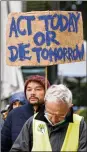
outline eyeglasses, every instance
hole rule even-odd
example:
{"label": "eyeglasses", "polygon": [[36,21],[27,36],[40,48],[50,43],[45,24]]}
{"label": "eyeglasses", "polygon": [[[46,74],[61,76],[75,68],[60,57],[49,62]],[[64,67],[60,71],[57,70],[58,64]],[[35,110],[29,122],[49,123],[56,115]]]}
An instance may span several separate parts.
{"label": "eyeglasses", "polygon": [[46,117],[50,119],[52,119],[54,117],[59,119],[62,120],[65,118],[66,114],[67,113],[63,114],[52,114],[45,111],[46,112],[44,112]]}

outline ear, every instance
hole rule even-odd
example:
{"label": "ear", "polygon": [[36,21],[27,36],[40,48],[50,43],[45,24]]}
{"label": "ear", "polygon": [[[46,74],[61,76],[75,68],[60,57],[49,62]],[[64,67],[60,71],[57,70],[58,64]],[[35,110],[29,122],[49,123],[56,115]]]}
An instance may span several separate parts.
{"label": "ear", "polygon": [[71,107],[73,107],[73,104],[71,104],[69,108],[70,111]]}
{"label": "ear", "polygon": [[73,104],[70,105],[70,110],[72,106],[73,108]]}
{"label": "ear", "polygon": [[71,107],[73,107],[73,104],[71,104]]}

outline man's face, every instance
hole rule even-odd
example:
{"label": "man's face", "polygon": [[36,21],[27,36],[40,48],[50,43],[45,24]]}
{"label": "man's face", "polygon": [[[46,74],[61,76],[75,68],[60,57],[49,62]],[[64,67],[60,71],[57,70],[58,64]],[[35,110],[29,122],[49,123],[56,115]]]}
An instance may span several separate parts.
{"label": "man's face", "polygon": [[48,118],[52,123],[54,125],[58,123],[59,122],[63,121],[68,112],[69,112],[70,108],[65,102],[60,102],[62,101],[58,102],[53,102],[55,103],[51,102],[46,102],[45,107],[45,111],[46,109],[45,113]]}
{"label": "man's face", "polygon": [[26,95],[27,99],[31,104],[35,105],[44,103],[44,99],[45,91],[43,87],[40,83],[32,81],[28,83],[26,90]]}

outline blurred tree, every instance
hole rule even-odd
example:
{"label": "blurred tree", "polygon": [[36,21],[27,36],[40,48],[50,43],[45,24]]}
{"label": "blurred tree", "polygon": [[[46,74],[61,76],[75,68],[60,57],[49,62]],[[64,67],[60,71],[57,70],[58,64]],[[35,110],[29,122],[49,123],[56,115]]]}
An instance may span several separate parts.
{"label": "blurred tree", "polygon": [[72,77],[70,81],[68,77],[65,77],[63,81],[63,83],[67,85],[69,87],[73,94],[73,103],[78,106],[87,106],[87,83],[83,82],[79,82],[81,83],[79,85],[78,79],[74,81],[72,81]]}
{"label": "blurred tree", "polygon": [[82,13],[83,21],[83,25],[84,39],[87,40],[87,1],[82,1],[78,0],[76,1],[61,1],[60,4],[60,10],[71,11],[81,11]]}
{"label": "blurred tree", "polygon": [[27,7],[26,8],[28,12],[31,11],[42,11],[49,10],[50,9],[50,5],[49,5],[48,1],[27,1]]}
{"label": "blurred tree", "polygon": [[84,119],[86,122],[87,124],[87,108],[83,108],[85,109],[80,109],[77,111],[75,112],[78,114],[84,117]]}

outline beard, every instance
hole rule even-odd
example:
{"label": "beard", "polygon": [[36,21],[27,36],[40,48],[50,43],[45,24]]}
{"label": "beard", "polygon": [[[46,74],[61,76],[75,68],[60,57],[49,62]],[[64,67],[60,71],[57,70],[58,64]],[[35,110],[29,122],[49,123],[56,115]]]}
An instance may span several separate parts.
{"label": "beard", "polygon": [[37,105],[41,105],[42,104],[39,99],[38,97],[30,97],[29,100],[30,104],[35,105],[33,106]]}

